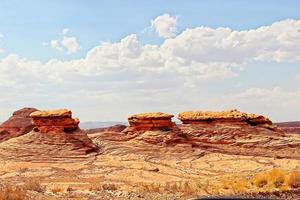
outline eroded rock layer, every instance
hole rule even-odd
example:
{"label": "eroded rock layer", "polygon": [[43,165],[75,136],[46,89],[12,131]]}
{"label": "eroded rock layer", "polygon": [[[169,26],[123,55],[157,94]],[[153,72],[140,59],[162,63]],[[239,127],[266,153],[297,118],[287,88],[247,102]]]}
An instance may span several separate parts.
{"label": "eroded rock layer", "polygon": [[128,118],[129,126],[125,131],[142,131],[161,130],[170,130],[173,128],[174,124],[171,119],[172,119],[173,115],[168,114],[159,112],[152,112],[150,113],[145,113],[137,114],[133,115]]}
{"label": "eroded rock layer", "polygon": [[64,131],[67,132],[73,131],[78,129],[79,119],[77,118],[73,119],[72,117],[72,113],[70,110],[66,109],[58,109],[60,110],[41,111],[37,111],[30,114],[30,116],[32,119],[32,123],[35,127],[34,130],[43,133]]}
{"label": "eroded rock layer", "polygon": [[29,132],[33,129],[33,126],[31,122],[30,114],[35,111],[37,111],[37,109],[33,108],[24,108],[14,112],[12,116],[6,121],[0,125],[0,141],[2,141],[25,134]]}
{"label": "eroded rock layer", "polygon": [[98,150],[97,146],[90,140],[86,133],[78,128],[79,120],[77,119],[72,119],[72,111],[65,109],[60,110],[44,111],[36,111],[30,114],[34,127],[32,131],[24,135],[0,143],[0,156],[9,160],[27,161],[34,162],[69,162],[75,159],[82,159],[90,156],[92,152],[97,152]]}
{"label": "eroded rock layer", "polygon": [[222,123],[237,124],[247,124],[255,126],[258,125],[272,125],[272,122],[267,118],[261,115],[258,115],[241,112],[235,109],[234,110],[224,111],[219,112],[203,111],[190,111],[179,113],[178,118],[178,119],[182,121],[183,124],[218,124]]}
{"label": "eroded rock layer", "polygon": [[97,148],[84,132],[78,130],[71,133],[59,132],[51,132],[51,134],[46,134],[38,132],[32,131],[26,134],[19,137],[13,138],[7,141],[0,143],[0,156],[5,159],[10,160],[37,162],[72,162],[75,160],[83,160],[93,155],[97,152]]}

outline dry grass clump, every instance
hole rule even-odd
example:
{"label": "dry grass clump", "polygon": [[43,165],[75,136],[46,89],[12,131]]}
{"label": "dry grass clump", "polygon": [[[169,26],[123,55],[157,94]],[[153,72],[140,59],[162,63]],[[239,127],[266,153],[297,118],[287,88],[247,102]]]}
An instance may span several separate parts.
{"label": "dry grass clump", "polygon": [[289,176],[287,180],[287,184],[292,188],[300,188],[300,172],[298,171],[294,171],[296,172],[291,172],[289,175]]}
{"label": "dry grass clump", "polygon": [[242,193],[253,192],[263,192],[282,191],[286,191],[294,189],[299,189],[300,187],[300,172],[296,171],[291,172],[275,168],[269,171],[263,172],[258,174],[254,176],[250,179],[248,180],[244,179],[236,180],[236,179],[224,181],[222,189],[236,194]]}
{"label": "dry grass clump", "polygon": [[57,193],[62,193],[64,190],[64,188],[60,186],[57,185],[51,188],[51,192],[56,194]]}
{"label": "dry grass clump", "polygon": [[28,191],[28,190],[37,192],[41,193],[45,191],[45,189],[41,184],[41,183],[39,179],[34,179],[29,181],[28,181],[22,186],[24,190]]}
{"label": "dry grass clump", "polygon": [[287,177],[288,173],[282,170],[278,169],[273,169],[270,171],[261,173],[254,177],[253,182],[254,185],[261,188],[265,186],[273,187],[274,188],[278,188],[284,185],[285,182]]}
{"label": "dry grass clump", "polygon": [[96,184],[91,186],[89,190],[92,191],[113,191],[118,190],[118,186],[116,184],[110,183],[109,184],[107,183],[105,184]]}
{"label": "dry grass clump", "polygon": [[30,180],[21,185],[4,184],[0,185],[0,200],[25,200],[30,199],[30,198],[26,196],[28,191],[33,191],[41,193],[44,192],[44,189],[41,184],[39,180]]}
{"label": "dry grass clump", "polygon": [[26,196],[26,189],[25,191],[22,187],[18,187],[10,185],[1,185],[0,188],[0,200],[24,200],[29,199]]}
{"label": "dry grass clump", "polygon": [[8,184],[4,185],[0,185],[0,200],[23,200],[30,199],[26,196],[27,192],[27,191],[44,192],[44,189],[41,184],[39,180],[31,180],[24,183],[25,184],[17,185]]}
{"label": "dry grass clump", "polygon": [[270,171],[264,172],[259,174],[255,176],[252,182],[253,184],[254,185],[260,188],[267,187],[270,189],[279,188],[284,189],[280,187],[287,186],[289,186],[286,181],[290,175],[288,172],[280,169],[273,169]]}
{"label": "dry grass clump", "polygon": [[138,187],[141,191],[146,192],[153,193],[151,192],[162,193],[170,193],[175,194],[173,193],[192,194],[196,194],[199,189],[200,188],[198,184],[190,182],[184,181],[185,182],[182,181],[178,182],[167,182],[163,184],[164,183],[147,183],[143,182],[138,184]]}

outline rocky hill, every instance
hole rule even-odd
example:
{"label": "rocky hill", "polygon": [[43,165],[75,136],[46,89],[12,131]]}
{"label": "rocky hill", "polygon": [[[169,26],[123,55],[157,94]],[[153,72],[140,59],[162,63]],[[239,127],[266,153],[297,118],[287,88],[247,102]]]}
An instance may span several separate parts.
{"label": "rocky hill", "polygon": [[81,131],[78,127],[79,119],[73,119],[71,110],[61,109],[60,110],[40,111],[35,111],[30,114],[33,130],[28,133],[18,137],[10,139],[1,143],[0,144],[0,156],[8,160],[12,160],[38,162],[52,162],[56,161],[65,162],[70,162],[72,159],[87,158],[91,152],[97,152],[97,148],[87,136],[85,132]]}
{"label": "rocky hill", "polygon": [[17,111],[15,111],[9,119],[1,124],[0,127],[0,141],[2,141],[25,134],[31,131],[33,127],[30,116],[29,115],[33,112],[38,110],[34,108],[24,108]]}

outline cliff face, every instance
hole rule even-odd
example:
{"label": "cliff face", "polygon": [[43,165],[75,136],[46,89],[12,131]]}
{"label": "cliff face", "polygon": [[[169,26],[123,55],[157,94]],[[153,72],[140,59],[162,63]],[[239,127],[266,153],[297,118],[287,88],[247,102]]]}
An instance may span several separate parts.
{"label": "cliff face", "polygon": [[12,116],[6,121],[1,124],[0,127],[0,142],[5,140],[25,134],[29,132],[33,129],[33,125],[32,125],[30,116],[29,115],[33,112],[38,110],[34,108],[24,108],[14,112]]}
{"label": "cliff face", "polygon": [[154,112],[150,113],[147,113],[135,114],[131,116],[128,118],[129,126],[125,131],[129,132],[140,131],[149,131],[160,130],[165,131],[170,130],[173,128],[174,124],[171,119],[172,119],[173,115],[168,114],[159,112]]}

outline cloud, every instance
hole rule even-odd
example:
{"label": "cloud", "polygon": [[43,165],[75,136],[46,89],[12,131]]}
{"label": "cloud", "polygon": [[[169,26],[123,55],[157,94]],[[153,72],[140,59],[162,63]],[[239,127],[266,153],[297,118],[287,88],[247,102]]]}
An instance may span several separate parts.
{"label": "cloud", "polygon": [[[175,113],[184,109],[202,108],[207,109],[225,109],[238,106],[242,110],[261,113],[258,108],[273,116],[278,116],[277,110],[281,114],[285,109],[294,112],[291,116],[300,116],[292,110],[299,105],[299,91],[283,91],[279,89],[250,88],[243,92],[226,94],[233,89],[225,85],[225,81],[233,77],[238,77],[241,68],[250,66],[255,62],[300,62],[300,20],[284,20],[271,25],[249,30],[238,31],[227,28],[220,28],[198,27],[186,30],[174,37],[166,39],[160,45],[144,44],[140,42],[135,34],[129,35],[116,42],[103,42],[88,51],[84,57],[68,61],[53,59],[46,62],[23,58],[16,55],[10,55],[0,60],[0,90],[4,95],[0,100],[2,107],[12,106],[10,102],[14,101],[14,105],[18,105],[44,107],[68,107],[79,113],[82,120],[100,119],[96,116],[103,116],[103,120],[125,119],[127,114],[143,111],[161,111]],[[47,44],[54,48],[62,48],[65,52],[69,43],[62,44],[63,38],[59,40],[52,40]],[[210,88],[225,90],[212,96]],[[69,30],[63,30],[63,37],[68,34]],[[288,120],[288,114],[284,114]]]}
{"label": "cloud", "polygon": [[224,104],[231,105],[237,105],[247,111],[259,113],[267,115],[272,116],[274,121],[280,121],[295,120],[294,116],[299,116],[297,108],[299,107],[300,97],[300,88],[293,91],[286,91],[276,85],[275,87],[271,88],[261,88],[259,87],[249,88],[239,93],[227,95],[222,98]]}
{"label": "cloud", "polygon": [[60,40],[50,40],[50,42],[46,43],[48,42],[43,43],[44,46],[49,46],[54,49],[61,51],[64,51],[68,53],[69,54],[76,53],[80,48],[76,37],[71,37],[66,35],[68,34],[70,30],[68,28],[64,28],[62,31],[62,39]]}
{"label": "cloud", "polygon": [[151,28],[155,30],[159,37],[166,38],[170,38],[175,36],[177,31],[177,17],[174,17],[168,14],[164,14],[155,18],[151,23]]}
{"label": "cloud", "polygon": [[66,35],[70,30],[68,28],[64,28],[62,32],[63,35]]}
{"label": "cloud", "polygon": [[62,41],[61,40],[61,45],[66,49],[68,53],[76,53],[79,49],[79,45],[77,41],[76,37],[68,37],[64,35]]}

